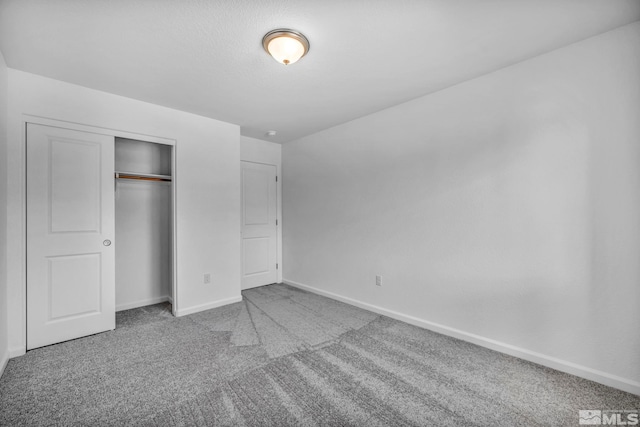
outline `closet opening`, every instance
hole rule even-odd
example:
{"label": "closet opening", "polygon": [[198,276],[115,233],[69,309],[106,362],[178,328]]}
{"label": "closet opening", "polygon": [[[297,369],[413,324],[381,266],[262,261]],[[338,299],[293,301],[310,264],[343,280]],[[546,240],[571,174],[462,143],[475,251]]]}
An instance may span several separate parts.
{"label": "closet opening", "polygon": [[131,139],[115,137],[115,236],[116,240],[115,261],[116,312],[166,302],[171,303],[171,312],[176,315],[176,296],[173,267],[174,263],[174,228],[173,166],[174,146]]}

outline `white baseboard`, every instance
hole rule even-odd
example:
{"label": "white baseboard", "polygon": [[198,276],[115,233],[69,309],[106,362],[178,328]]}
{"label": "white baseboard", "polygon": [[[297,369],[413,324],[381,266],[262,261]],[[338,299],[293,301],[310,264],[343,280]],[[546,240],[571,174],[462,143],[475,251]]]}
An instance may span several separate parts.
{"label": "white baseboard", "polygon": [[172,299],[168,296],[159,297],[151,298],[130,303],[122,304],[116,306],[116,312],[137,308],[165,302],[172,302]]}
{"label": "white baseboard", "polygon": [[10,352],[6,351],[1,355],[0,356],[0,378],[1,378],[3,374],[9,360],[9,353]]}
{"label": "white baseboard", "polygon": [[640,395],[640,383],[604,372],[553,357],[508,344],[453,328],[387,309],[347,297],[289,280],[283,278],[283,283],[352,305],[398,320],[439,333],[456,338],[503,353],[583,378],[631,393]]}
{"label": "white baseboard", "polygon": [[175,317],[179,317],[211,309],[230,304],[242,301],[242,296],[238,294],[238,296],[216,301],[187,308],[178,310]]}

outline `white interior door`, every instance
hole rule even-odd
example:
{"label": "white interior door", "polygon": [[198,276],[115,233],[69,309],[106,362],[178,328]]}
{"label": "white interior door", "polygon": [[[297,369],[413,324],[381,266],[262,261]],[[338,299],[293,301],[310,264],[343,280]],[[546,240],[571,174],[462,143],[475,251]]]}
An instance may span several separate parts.
{"label": "white interior door", "polygon": [[115,329],[115,272],[114,229],[114,137],[39,125],[29,124],[27,128],[27,348],[31,349],[108,330]]}
{"label": "white interior door", "polygon": [[277,233],[276,166],[242,161],[242,289],[247,289],[277,282]]}

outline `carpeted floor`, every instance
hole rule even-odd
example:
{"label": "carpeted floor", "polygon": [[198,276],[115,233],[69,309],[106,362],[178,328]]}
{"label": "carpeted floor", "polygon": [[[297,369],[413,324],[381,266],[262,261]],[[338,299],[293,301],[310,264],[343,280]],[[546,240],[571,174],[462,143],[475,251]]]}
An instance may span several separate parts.
{"label": "carpeted floor", "polygon": [[117,330],[34,350],[10,361],[0,381],[0,426],[38,425],[149,425],[153,426],[230,425],[263,426],[311,425],[342,426],[463,425],[495,426],[578,425],[579,409],[640,409],[640,397],[626,393],[422,329],[284,285],[272,285],[243,292],[243,302],[176,319],[163,304],[117,313]]}

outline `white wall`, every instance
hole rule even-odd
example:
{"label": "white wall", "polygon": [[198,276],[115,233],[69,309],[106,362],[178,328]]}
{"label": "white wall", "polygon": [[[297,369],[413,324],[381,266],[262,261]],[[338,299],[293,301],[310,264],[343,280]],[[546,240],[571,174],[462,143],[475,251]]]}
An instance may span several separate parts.
{"label": "white wall", "polygon": [[[24,129],[25,114],[104,128],[106,133],[116,130],[176,140],[176,162],[175,181],[177,188],[177,274],[178,290],[177,299],[180,315],[240,300],[240,220],[239,216],[240,196],[240,155],[238,126],[34,75],[9,69],[8,169],[8,244],[12,249],[8,256],[8,275],[9,289],[8,302],[10,351],[12,355],[19,355],[25,349],[24,320]],[[203,273],[212,273],[212,284],[203,284]]]}
{"label": "white wall", "polygon": [[116,310],[119,311],[148,305],[170,300],[172,276],[171,261],[171,183],[120,179],[117,184],[115,207],[115,232],[117,244],[115,248],[116,270]]}
{"label": "white wall", "polygon": [[115,145],[115,167],[117,172],[134,172],[147,174],[166,175],[172,175],[172,164],[171,160],[172,146],[163,144],[153,143],[123,138],[116,138]]}
{"label": "white wall", "polygon": [[7,192],[7,138],[8,76],[8,71],[2,54],[0,51],[0,376],[1,376],[9,356],[8,348],[7,285],[7,266],[6,262],[7,246],[7,212],[6,208]]}
{"label": "white wall", "polygon": [[[398,106],[344,124],[283,146],[284,201],[284,280],[357,301],[410,321],[640,394],[640,285],[640,37],[640,23],[635,23]],[[375,287],[375,275],[383,275],[383,287]]]}
{"label": "white wall", "polygon": [[268,164],[276,166],[276,173],[279,179],[276,187],[277,195],[277,219],[279,225],[277,231],[277,262],[280,267],[277,273],[277,281],[282,283],[283,271],[283,257],[282,232],[283,228],[282,209],[282,173],[281,169],[282,163],[281,145],[280,144],[249,137],[240,136],[240,154],[241,160],[250,162]]}
{"label": "white wall", "polygon": [[240,136],[240,152],[241,160],[275,165],[280,167],[281,163],[281,144],[271,142],[244,136]]}

